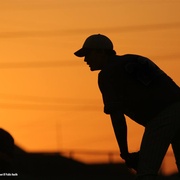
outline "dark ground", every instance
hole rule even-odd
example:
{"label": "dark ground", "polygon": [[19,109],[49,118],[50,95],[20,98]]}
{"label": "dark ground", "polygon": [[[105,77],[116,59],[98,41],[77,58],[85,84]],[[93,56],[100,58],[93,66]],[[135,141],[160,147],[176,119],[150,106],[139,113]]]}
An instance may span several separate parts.
{"label": "dark ground", "polygon": [[[14,164],[15,170],[13,171],[19,175],[11,179],[28,180],[63,180],[70,179],[77,180],[75,179],[95,180],[101,178],[105,178],[111,180],[134,180],[135,175],[130,172],[124,164],[120,163],[97,164],[88,165],[62,156],[58,153],[27,153],[17,147],[15,155]],[[178,180],[177,175],[173,175],[168,177],[164,177],[162,176],[157,179],[161,180]]]}

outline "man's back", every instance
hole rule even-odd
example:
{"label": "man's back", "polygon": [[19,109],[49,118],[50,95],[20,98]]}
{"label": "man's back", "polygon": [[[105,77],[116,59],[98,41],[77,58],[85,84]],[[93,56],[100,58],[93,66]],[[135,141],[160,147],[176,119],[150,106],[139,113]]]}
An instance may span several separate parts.
{"label": "man's back", "polygon": [[102,93],[105,106],[105,112],[109,114],[114,111],[121,110],[123,114],[125,114],[140,124],[145,125],[149,119],[153,118],[156,114],[166,107],[174,102],[178,101],[180,98],[180,90],[178,86],[174,83],[170,77],[165,74],[162,70],[151,61],[144,57],[136,55],[132,55],[128,55],[120,56],[116,56],[110,63],[105,66],[99,74],[99,86]]}

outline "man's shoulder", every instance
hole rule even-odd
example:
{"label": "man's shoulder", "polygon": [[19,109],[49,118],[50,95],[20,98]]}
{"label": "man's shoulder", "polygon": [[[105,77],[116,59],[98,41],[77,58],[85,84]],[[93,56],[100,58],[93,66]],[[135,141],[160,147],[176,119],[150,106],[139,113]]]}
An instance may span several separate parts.
{"label": "man's shoulder", "polygon": [[102,69],[102,72],[106,72],[113,71],[116,69],[120,69],[124,67],[124,65],[128,64],[132,62],[134,63],[139,62],[136,60],[143,58],[143,56],[132,54],[125,54],[123,55],[117,55],[111,59],[110,60],[108,64]]}
{"label": "man's shoulder", "polygon": [[130,64],[136,64],[140,62],[142,63],[143,62],[146,60],[147,61],[149,61],[149,59],[143,56],[135,54],[125,54],[123,55],[117,55],[115,56],[111,59],[110,60],[108,64],[101,70],[99,74],[109,74],[109,76],[112,72],[113,73],[117,71],[120,72],[124,72],[122,71],[120,70],[127,69],[125,67]]}
{"label": "man's shoulder", "polygon": [[120,55],[116,57],[123,60],[135,59],[139,58],[144,57],[144,56],[136,54],[123,54],[125,55]]}
{"label": "man's shoulder", "polygon": [[115,66],[119,64],[119,65],[126,64],[131,62],[136,63],[138,63],[146,59],[146,60],[150,60],[150,59],[144,56],[135,54],[126,54],[122,55],[117,55],[111,62],[112,66],[115,65]]}
{"label": "man's shoulder", "polygon": [[117,55],[111,58],[107,64],[102,68],[99,74],[104,74],[108,73],[113,72],[117,69],[119,69],[123,68],[123,65],[138,58],[140,56],[131,54],[126,54],[124,55]]}

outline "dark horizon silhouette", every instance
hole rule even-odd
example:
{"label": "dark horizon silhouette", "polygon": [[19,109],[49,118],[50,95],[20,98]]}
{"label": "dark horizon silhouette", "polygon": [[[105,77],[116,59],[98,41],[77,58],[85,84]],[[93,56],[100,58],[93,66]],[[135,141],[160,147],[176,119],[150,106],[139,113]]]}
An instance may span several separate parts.
{"label": "dark horizon silhouette", "polygon": [[[98,163],[86,164],[81,162],[77,160],[72,159],[72,157],[68,158],[64,156],[59,152],[26,152],[21,148],[15,145],[14,158],[14,166],[19,179],[43,179],[48,180],[52,179],[54,180],[62,178],[83,178],[87,179],[104,178],[109,178],[113,180],[119,179],[124,180],[132,180],[135,178],[135,174],[127,168],[124,163]],[[158,179],[177,180],[177,174],[171,174],[173,175],[165,176],[161,175]]]}

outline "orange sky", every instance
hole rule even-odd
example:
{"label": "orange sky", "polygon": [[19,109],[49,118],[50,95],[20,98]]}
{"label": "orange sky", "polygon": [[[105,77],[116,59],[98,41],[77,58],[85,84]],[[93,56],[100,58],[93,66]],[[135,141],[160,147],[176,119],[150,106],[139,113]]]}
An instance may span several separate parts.
{"label": "orange sky", "polygon": [[[1,127],[7,130],[14,136],[16,143],[28,151],[36,151],[89,150],[118,151],[117,145],[108,116],[103,113],[103,106],[100,93],[97,84],[97,76],[98,72],[90,72],[88,67],[80,60],[73,55],[73,52],[80,48],[86,37],[94,33],[100,33],[109,36],[114,43],[114,47],[118,54],[133,53],[144,55],[150,58],[164,70],[180,85],[179,71],[180,67],[179,55],[180,35],[180,24],[179,20],[180,16],[180,2],[176,0],[155,0],[157,1],[139,0],[135,1],[131,0],[68,0],[64,1],[50,0],[1,0],[0,5],[0,79],[1,84],[0,93],[0,111]],[[134,151],[138,150],[143,128],[128,120],[129,128],[129,142],[130,150]]]}

